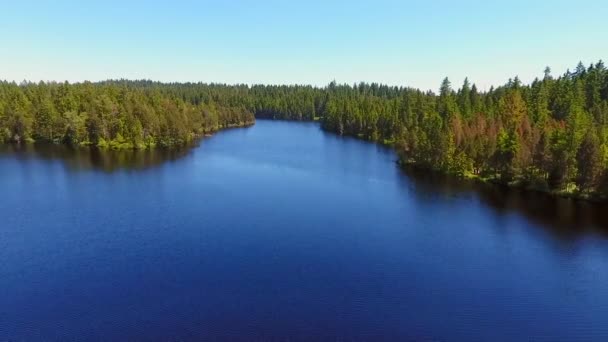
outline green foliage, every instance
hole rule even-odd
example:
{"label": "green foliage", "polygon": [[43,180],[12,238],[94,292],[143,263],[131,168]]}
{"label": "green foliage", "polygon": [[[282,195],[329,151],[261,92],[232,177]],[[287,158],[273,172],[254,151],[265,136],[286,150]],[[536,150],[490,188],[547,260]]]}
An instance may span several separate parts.
{"label": "green foliage", "polygon": [[497,148],[495,154],[495,161],[497,168],[500,172],[500,176],[503,181],[511,181],[514,177],[517,168],[516,161],[516,157],[519,151],[519,146],[517,134],[512,130],[508,131],[504,130],[500,130],[497,141]]}
{"label": "green foliage", "polygon": [[200,91],[197,96],[190,96],[191,88],[180,85],[163,84],[144,81],[109,81],[95,84],[89,83],[74,84],[64,83],[25,83],[18,85],[14,83],[0,82],[0,142],[23,142],[32,141],[61,143],[73,145],[90,145],[118,149],[142,149],[161,145],[165,147],[187,143],[195,137],[226,127],[248,125],[254,122],[253,113],[239,104],[238,108],[228,103],[220,104],[201,101],[202,97],[212,99],[215,87],[208,87]]}
{"label": "green foliage", "polygon": [[586,68],[580,62],[574,71],[556,78],[546,69],[543,77],[526,86],[516,77],[504,85],[481,93],[467,78],[460,89],[454,91],[447,77],[441,84],[439,93],[372,83],[348,85],[331,82],[327,87],[204,84],[200,83],[166,84],[148,81],[113,81],[75,84],[61,83],[17,84],[0,81],[0,142],[44,141],[115,148],[142,148],[183,144],[201,135],[226,127],[252,124],[255,117],[273,119],[319,121],[324,130],[378,142],[394,144],[402,162],[462,176],[473,176],[560,193],[574,191],[585,196],[607,197],[608,190],[608,71],[601,61]]}
{"label": "green foliage", "polygon": [[560,193],[577,191],[583,196],[608,197],[608,71],[601,62],[584,69],[580,63],[575,72],[554,79],[548,67],[542,80],[535,80],[531,85],[524,85],[516,77],[505,85],[482,93],[466,79],[460,90],[453,91],[447,77],[441,84],[439,94],[408,88],[389,87],[375,84],[362,84],[354,86],[332,84],[323,90],[325,95],[315,95],[326,102],[316,114],[323,116],[322,125],[327,130],[377,141],[395,141],[395,145],[402,162],[464,176],[476,175],[502,182],[527,185],[533,188]]}
{"label": "green foliage", "polygon": [[576,183],[583,192],[592,191],[600,184],[598,184],[602,175],[603,166],[599,139],[594,131],[588,131],[577,153],[576,157],[578,174],[576,179]]}

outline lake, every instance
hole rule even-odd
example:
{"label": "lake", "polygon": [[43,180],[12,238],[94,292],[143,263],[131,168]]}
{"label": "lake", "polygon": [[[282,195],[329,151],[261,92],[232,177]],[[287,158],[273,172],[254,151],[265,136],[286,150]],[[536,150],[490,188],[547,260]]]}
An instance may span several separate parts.
{"label": "lake", "polygon": [[190,149],[137,152],[95,151],[54,146],[1,146],[0,155],[0,340],[281,340],[380,341],[409,340],[488,341],[528,340],[549,341],[608,341],[608,207],[458,181],[426,173],[401,170],[391,149],[323,132],[317,124],[258,120],[254,127],[221,131]]}

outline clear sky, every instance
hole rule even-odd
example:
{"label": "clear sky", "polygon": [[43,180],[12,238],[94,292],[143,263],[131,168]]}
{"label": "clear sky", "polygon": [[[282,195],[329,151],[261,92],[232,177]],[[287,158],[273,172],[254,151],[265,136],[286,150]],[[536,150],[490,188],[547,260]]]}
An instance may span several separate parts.
{"label": "clear sky", "polygon": [[540,75],[546,65],[552,67],[554,74],[561,74],[581,60],[586,64],[608,58],[608,0],[574,1],[551,0],[469,1],[392,1],[388,0],[350,1],[311,0],[303,1],[152,1],[62,1],[0,0],[0,79],[76,81],[115,78],[238,83],[307,84],[324,85],[334,79],[339,82],[371,81],[436,90],[444,76],[448,76],[456,87],[467,76],[482,89],[505,82],[517,74],[525,83]]}

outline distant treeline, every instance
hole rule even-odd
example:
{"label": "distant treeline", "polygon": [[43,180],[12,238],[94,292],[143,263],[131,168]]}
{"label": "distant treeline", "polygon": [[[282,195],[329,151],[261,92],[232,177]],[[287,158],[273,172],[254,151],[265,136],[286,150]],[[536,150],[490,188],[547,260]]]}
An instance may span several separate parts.
{"label": "distant treeline", "polygon": [[580,63],[574,70],[555,78],[548,67],[542,77],[525,86],[517,77],[502,86],[481,91],[467,80],[455,91],[448,79],[443,80],[438,93],[410,88],[373,84],[340,85],[333,82],[326,87],[300,86],[229,85],[194,83],[166,84],[148,81],[113,81],[91,84],[22,84],[2,83],[0,87],[0,131],[5,142],[28,139],[98,144],[125,141],[134,146],[159,144],[170,145],[190,139],[199,134],[226,126],[248,124],[253,121],[252,112],[256,117],[290,120],[320,120],[323,128],[336,133],[394,145],[403,163],[466,177],[473,177],[547,191],[572,194],[585,197],[605,197],[608,193],[608,71],[602,61],[589,66]]}
{"label": "distant treeline", "polygon": [[242,106],[229,106],[212,102],[196,103],[187,100],[171,85],[157,85],[153,87],[141,87],[138,82],[122,81],[109,81],[100,83],[23,83],[19,85],[14,83],[0,82],[0,142],[47,142],[115,148],[141,148],[182,145],[202,135],[225,127],[249,125],[254,123],[254,115]]}

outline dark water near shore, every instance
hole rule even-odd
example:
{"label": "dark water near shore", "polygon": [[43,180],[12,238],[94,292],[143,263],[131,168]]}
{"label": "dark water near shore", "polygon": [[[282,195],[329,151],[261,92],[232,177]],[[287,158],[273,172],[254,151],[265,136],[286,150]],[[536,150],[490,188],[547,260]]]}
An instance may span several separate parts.
{"label": "dark water near shore", "polygon": [[0,146],[0,340],[421,340],[472,341],[533,340],[547,341],[608,340],[608,206],[580,202],[462,182],[431,174],[400,171],[390,149],[321,132],[316,124],[260,121],[251,128],[224,130],[194,148],[168,151],[118,152],[81,150],[55,146]]}

